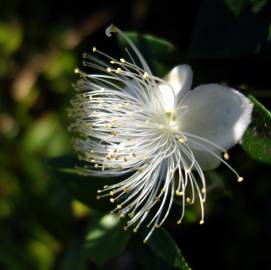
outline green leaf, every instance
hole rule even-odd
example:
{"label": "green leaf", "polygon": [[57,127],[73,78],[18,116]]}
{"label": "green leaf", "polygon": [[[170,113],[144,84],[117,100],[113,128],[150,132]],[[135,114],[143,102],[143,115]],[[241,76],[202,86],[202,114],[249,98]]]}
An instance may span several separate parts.
{"label": "green leaf", "polygon": [[61,182],[72,196],[78,200],[94,209],[96,209],[105,212],[112,210],[114,207],[109,201],[108,199],[101,199],[97,200],[97,190],[103,188],[104,185],[112,184],[114,179],[86,176],[82,175],[78,169],[74,168],[75,165],[84,166],[81,164],[79,164],[78,159],[74,157],[67,156],[65,157],[50,159],[48,163],[57,179]]}
{"label": "green leaf", "polygon": [[248,154],[254,159],[266,163],[271,164],[271,114],[254,96],[248,96],[254,104],[252,119],[252,122],[247,130],[244,135],[242,140],[241,145],[246,152]]}
{"label": "green leaf", "polygon": [[82,270],[86,270],[86,259],[84,255],[84,249],[83,247],[84,243],[83,239],[75,239],[71,244],[71,245],[64,254],[64,255],[58,268],[60,270],[75,270],[73,269]]}
{"label": "green leaf", "polygon": [[60,119],[54,114],[50,113],[41,118],[37,121],[33,122],[29,129],[25,132],[21,140],[22,145],[22,149],[27,152],[42,152],[46,156],[51,156],[49,157],[64,155],[62,154],[67,154],[71,150],[71,146],[69,138],[65,128],[62,124]]}
{"label": "green leaf", "polygon": [[250,0],[250,2],[251,8],[254,13],[257,13],[261,11],[265,6],[268,2],[270,0]]}
{"label": "green leaf", "polygon": [[225,4],[229,9],[230,10],[236,15],[239,16],[242,11],[247,3],[247,0],[224,0]]}
{"label": "green leaf", "polygon": [[174,240],[171,236],[165,229],[161,228],[157,230],[156,230],[150,238],[147,243],[147,244],[152,251],[158,258],[162,260],[168,264],[172,267],[183,270],[191,270],[183,256],[179,248]]}
{"label": "green leaf", "polygon": [[13,23],[8,24],[0,23],[0,53],[3,52],[7,54],[11,54],[13,53],[21,46],[23,37],[23,33],[21,28],[20,25],[16,24],[11,24]]}
{"label": "green leaf", "polygon": [[254,13],[264,4],[260,6],[251,2],[250,4],[252,11],[247,7],[249,0],[226,0],[222,1],[212,0],[204,0],[200,9],[193,32],[189,52],[190,58],[211,59],[223,59],[245,57],[266,52],[265,51],[266,45],[266,41],[268,37],[268,33],[267,29],[270,24],[270,16],[262,16],[261,20],[257,19],[259,14]]}
{"label": "green leaf", "polygon": [[97,265],[102,266],[112,258],[120,254],[125,250],[131,235],[130,231],[124,231],[122,223],[119,218],[112,214],[108,214],[95,220],[87,234],[85,242],[85,252],[88,257]]}
{"label": "green leaf", "polygon": [[[147,35],[141,35],[137,33],[133,32],[126,32],[125,34],[129,37],[138,49],[142,54],[145,59],[150,66],[154,74],[158,76],[164,76],[169,70],[173,65],[172,65],[176,57],[177,52],[174,46],[169,42],[163,39],[151,35],[145,34]],[[129,51],[131,52],[127,43],[119,34],[118,37],[118,41],[120,48],[124,49],[128,47]]]}

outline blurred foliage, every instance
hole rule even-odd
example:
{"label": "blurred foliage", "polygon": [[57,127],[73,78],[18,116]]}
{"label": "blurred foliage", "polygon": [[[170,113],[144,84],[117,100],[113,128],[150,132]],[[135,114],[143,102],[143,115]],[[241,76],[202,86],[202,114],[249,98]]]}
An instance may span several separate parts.
{"label": "blurred foliage", "polygon": [[[124,232],[121,223],[106,212],[113,206],[106,200],[96,200],[96,189],[104,185],[105,179],[91,179],[78,174],[74,164],[80,165],[71,149],[70,136],[66,128],[68,124],[66,109],[73,92],[71,85],[76,79],[73,72],[80,60],[80,54],[95,44],[108,53],[118,57],[123,53],[113,40],[107,40],[103,31],[112,19],[123,29],[130,29],[153,35],[129,34],[146,57],[157,75],[165,74],[168,69],[182,62],[191,64],[195,72],[195,84],[210,82],[221,82],[240,89],[244,93],[255,97],[254,121],[245,136],[242,146],[254,159],[270,163],[270,110],[271,86],[270,82],[271,0],[199,0],[184,3],[181,9],[174,1],[135,1],[127,2],[93,1],[57,7],[54,1],[33,1],[3,0],[0,5],[0,180],[0,269],[16,270],[33,269],[43,270],[52,269],[70,270],[75,269],[132,269],[188,269],[184,257],[193,269],[270,269],[271,207],[270,165],[254,161],[238,147],[232,150],[231,163],[247,180],[239,186],[228,181],[233,177],[223,168],[208,173],[209,186],[206,207],[206,225],[198,227],[199,211],[197,207],[187,210],[183,226],[178,227],[174,218],[178,212],[178,206],[173,209],[171,217],[166,225],[169,234],[165,229],[157,230],[147,245],[142,244],[142,234],[131,235],[130,231]],[[170,39],[174,47],[170,43],[154,36]]]}
{"label": "blurred foliage", "polygon": [[253,114],[252,118],[252,122],[250,126],[246,132],[242,140],[241,144],[245,151],[253,158],[262,162],[271,163],[271,113],[256,99],[252,95],[250,98],[254,104]]}

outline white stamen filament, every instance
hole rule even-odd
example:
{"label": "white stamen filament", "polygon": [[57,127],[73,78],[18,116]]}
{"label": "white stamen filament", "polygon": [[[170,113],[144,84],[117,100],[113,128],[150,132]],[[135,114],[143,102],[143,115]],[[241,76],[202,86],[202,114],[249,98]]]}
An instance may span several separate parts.
{"label": "white stamen filament", "polygon": [[[78,92],[71,104],[69,115],[75,119],[69,128],[73,132],[80,134],[79,138],[74,139],[74,147],[80,153],[80,158],[86,161],[88,165],[81,169],[84,175],[107,176],[118,176],[128,174],[126,179],[98,190],[97,200],[105,197],[117,205],[111,212],[116,212],[122,217],[128,215],[130,219],[126,227],[134,226],[135,233],[147,219],[147,225],[150,229],[144,241],[148,240],[154,230],[162,225],[168,216],[175,198],[181,201],[181,215],[177,222],[179,224],[183,219],[186,205],[199,201],[201,212],[200,224],[204,223],[204,203],[206,199],[206,183],[204,174],[193,153],[193,145],[209,154],[223,163],[236,175],[240,183],[243,179],[226,161],[229,157],[226,149],[202,137],[182,131],[179,122],[188,110],[181,103],[177,104],[174,92],[170,85],[163,80],[153,75],[148,65],[139,51],[124,33],[114,26],[110,26],[106,33],[111,36],[111,32],[117,32],[125,39],[142,66],[137,66],[133,56],[127,48],[128,60],[123,58],[117,60],[93,47],[92,52],[106,59],[102,60],[92,55],[84,54],[84,66],[90,67],[101,72],[100,74],[87,74],[81,71],[77,70],[81,78],[74,87]],[[168,86],[174,95],[169,111],[159,87],[159,83]],[[225,161],[218,153],[223,152]]]}

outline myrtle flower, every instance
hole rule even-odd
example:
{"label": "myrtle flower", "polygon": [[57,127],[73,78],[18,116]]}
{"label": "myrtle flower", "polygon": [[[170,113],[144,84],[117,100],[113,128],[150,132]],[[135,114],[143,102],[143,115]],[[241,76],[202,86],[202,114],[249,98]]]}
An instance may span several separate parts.
{"label": "myrtle flower", "polygon": [[88,74],[76,69],[81,78],[74,87],[78,92],[72,103],[69,114],[75,119],[70,126],[70,130],[78,134],[74,141],[74,147],[79,153],[79,157],[87,162],[83,170],[86,175],[116,177],[122,176],[122,180],[98,190],[97,199],[108,198],[116,207],[111,211],[129,219],[125,228],[133,227],[135,233],[143,223],[150,229],[144,241],[147,241],[154,229],[161,226],[168,216],[174,200],[179,200],[181,204],[180,214],[177,224],[181,223],[184,216],[186,205],[198,203],[201,210],[200,224],[204,224],[204,203],[206,199],[206,180],[203,171],[216,168],[221,162],[231,170],[239,183],[244,179],[228,164],[229,155],[227,150],[239,142],[251,120],[252,104],[247,98],[237,91],[228,87],[215,84],[201,85],[190,91],[192,83],[192,69],[187,65],[180,65],[173,68],[165,78],[159,78],[153,75],[148,65],[140,52],[128,37],[116,27],[111,25],[105,32],[110,37],[112,32],[117,32],[128,43],[130,50],[126,49],[126,57],[117,60],[93,47],[92,53],[83,55],[85,66],[96,69],[100,73]]}

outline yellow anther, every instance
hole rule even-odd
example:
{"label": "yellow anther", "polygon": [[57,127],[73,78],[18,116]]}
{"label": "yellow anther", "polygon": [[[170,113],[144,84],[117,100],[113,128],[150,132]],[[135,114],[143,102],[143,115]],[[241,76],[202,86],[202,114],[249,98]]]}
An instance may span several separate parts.
{"label": "yellow anther", "polygon": [[110,198],[110,202],[113,203],[115,202],[114,198]]}
{"label": "yellow anther", "polygon": [[112,134],[115,138],[117,135],[117,131],[112,131]]}
{"label": "yellow anther", "polygon": [[133,230],[134,233],[137,233],[137,230],[139,229],[135,228]]}
{"label": "yellow anther", "polygon": [[94,163],[97,161],[94,159],[93,159],[89,162]]}
{"label": "yellow anther", "polygon": [[107,70],[108,73],[111,73],[112,71],[112,69],[108,67]]}
{"label": "yellow anther", "polygon": [[129,160],[125,157],[124,156],[124,161],[127,162]]}
{"label": "yellow anther", "polygon": [[223,155],[223,156],[225,160],[229,160],[230,157],[228,153],[226,151]]}
{"label": "yellow anther", "polygon": [[199,224],[201,225],[204,224],[204,220],[200,220]]}
{"label": "yellow anther", "polygon": [[164,127],[163,123],[162,125],[161,123],[159,126],[159,129],[163,129]]}
{"label": "yellow anther", "polygon": [[143,77],[143,79],[147,79],[149,76],[150,75],[146,72],[144,72]]}
{"label": "yellow anther", "polygon": [[75,68],[74,71],[75,74],[79,74],[80,72],[79,68]]}
{"label": "yellow anther", "polygon": [[97,193],[101,193],[102,191],[101,190],[97,190]]}
{"label": "yellow anther", "polygon": [[203,192],[201,193],[206,193],[206,189],[204,188],[203,187],[201,191]]}
{"label": "yellow anther", "polygon": [[245,179],[243,177],[239,176],[237,180],[239,182],[241,182]]}
{"label": "yellow anther", "polygon": [[184,194],[184,192],[176,190],[176,196],[183,196]]}
{"label": "yellow anther", "polygon": [[117,68],[115,71],[116,74],[118,74],[122,71],[121,68]]}
{"label": "yellow anther", "polygon": [[177,224],[181,224],[182,220],[181,219],[177,221]]}
{"label": "yellow anther", "polygon": [[114,196],[114,191],[110,191],[110,196]]}
{"label": "yellow anther", "polygon": [[91,153],[95,153],[94,152],[93,148],[92,150],[90,150]]}
{"label": "yellow anther", "polygon": [[96,164],[94,166],[95,168],[99,168],[97,167],[100,165]]}
{"label": "yellow anther", "polygon": [[120,58],[120,62],[123,63],[125,63],[125,59],[124,58]]}
{"label": "yellow anther", "polygon": [[111,64],[115,64],[115,63],[112,59],[110,62]]}
{"label": "yellow anther", "polygon": [[121,209],[123,207],[120,205],[121,204],[117,205],[117,209]]}
{"label": "yellow anther", "polygon": [[188,196],[186,199],[187,203],[190,203],[191,201],[191,200]]}
{"label": "yellow anther", "polygon": [[100,196],[96,196],[96,199],[99,200],[100,198]]}
{"label": "yellow anther", "polygon": [[92,50],[92,52],[96,52],[97,48],[96,50],[96,47],[93,47]]}
{"label": "yellow anther", "polygon": [[186,141],[184,137],[180,137],[179,139],[178,137],[178,141],[181,143],[185,143],[185,141]]}
{"label": "yellow anther", "polygon": [[149,124],[150,122],[151,121],[147,120],[146,119],[145,124]]}

